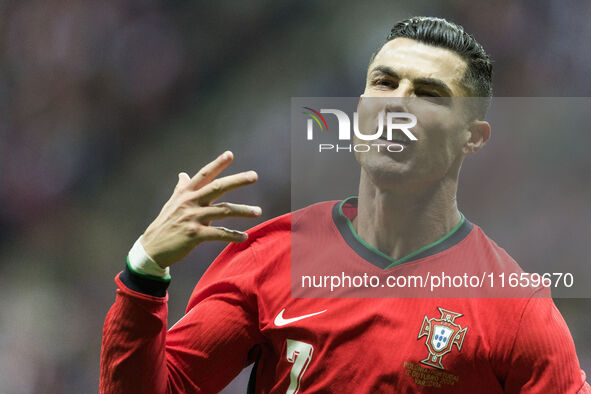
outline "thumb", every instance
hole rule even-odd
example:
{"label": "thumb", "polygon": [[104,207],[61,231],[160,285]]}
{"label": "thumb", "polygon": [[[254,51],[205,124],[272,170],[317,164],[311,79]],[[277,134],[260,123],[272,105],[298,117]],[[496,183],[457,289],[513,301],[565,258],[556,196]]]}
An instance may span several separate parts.
{"label": "thumb", "polygon": [[187,184],[190,180],[190,178],[188,174],[184,172],[180,172],[178,175],[178,182],[176,186],[176,188],[179,188]]}

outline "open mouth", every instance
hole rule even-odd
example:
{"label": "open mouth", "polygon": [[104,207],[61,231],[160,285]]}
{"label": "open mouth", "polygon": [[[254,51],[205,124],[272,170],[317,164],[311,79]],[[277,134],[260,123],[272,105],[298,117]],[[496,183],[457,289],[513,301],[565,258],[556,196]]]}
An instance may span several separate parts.
{"label": "open mouth", "polygon": [[388,143],[398,144],[402,145],[406,147],[407,146],[411,143],[410,139],[403,135],[392,135],[392,139],[390,140],[387,139],[387,136],[388,135],[384,134],[379,137],[379,139]]}

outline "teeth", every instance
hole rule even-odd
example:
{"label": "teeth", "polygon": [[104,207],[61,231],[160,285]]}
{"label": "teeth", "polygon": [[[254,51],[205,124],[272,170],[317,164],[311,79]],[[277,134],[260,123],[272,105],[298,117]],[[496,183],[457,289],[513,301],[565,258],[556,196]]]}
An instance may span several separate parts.
{"label": "teeth", "polygon": [[[397,136],[393,135],[392,138],[391,142],[396,142],[409,143],[410,141],[410,140],[401,136]],[[386,140],[387,140],[387,135],[383,134],[380,138]]]}

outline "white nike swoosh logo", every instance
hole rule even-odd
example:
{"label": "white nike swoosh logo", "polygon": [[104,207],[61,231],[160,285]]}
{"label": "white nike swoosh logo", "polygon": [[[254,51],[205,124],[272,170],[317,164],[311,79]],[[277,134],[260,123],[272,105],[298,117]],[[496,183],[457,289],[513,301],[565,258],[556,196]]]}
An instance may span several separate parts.
{"label": "white nike swoosh logo", "polygon": [[283,315],[285,308],[275,317],[274,324],[279,327],[304,319],[310,317],[326,312],[328,310],[325,310],[318,312],[300,316],[292,318],[284,318]]}

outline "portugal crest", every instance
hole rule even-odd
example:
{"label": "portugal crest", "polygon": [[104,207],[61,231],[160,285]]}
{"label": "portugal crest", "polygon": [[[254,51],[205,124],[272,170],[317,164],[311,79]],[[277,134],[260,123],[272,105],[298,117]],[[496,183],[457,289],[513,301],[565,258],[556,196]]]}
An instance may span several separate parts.
{"label": "portugal crest", "polygon": [[454,322],[455,319],[463,315],[463,314],[450,311],[437,307],[441,314],[439,319],[434,318],[428,319],[425,314],[417,340],[427,335],[426,344],[429,353],[428,357],[420,362],[427,365],[441,369],[445,369],[441,361],[442,357],[451,351],[454,344],[460,352],[465,335],[467,331],[468,327],[463,328]]}

